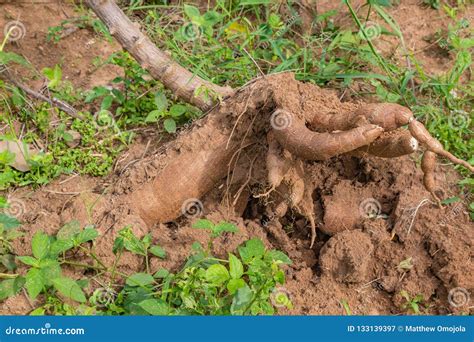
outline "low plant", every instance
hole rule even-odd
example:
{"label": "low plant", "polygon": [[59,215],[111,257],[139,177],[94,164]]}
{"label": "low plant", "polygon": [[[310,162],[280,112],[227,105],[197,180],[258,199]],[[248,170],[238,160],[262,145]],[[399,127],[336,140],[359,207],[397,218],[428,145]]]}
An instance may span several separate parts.
{"label": "low plant", "polygon": [[[31,301],[39,298],[40,305],[30,313],[34,315],[50,314],[159,315],[251,315],[275,313],[275,307],[293,308],[286,292],[277,288],[285,283],[285,276],[282,266],[290,264],[291,260],[282,251],[266,249],[262,241],[256,238],[248,240],[239,247],[236,254],[230,252],[227,259],[216,258],[211,254],[212,241],[223,233],[237,232],[237,226],[226,222],[215,224],[208,220],[201,220],[196,223],[197,229],[207,229],[211,230],[209,246],[205,249],[198,243],[193,244],[192,253],[182,268],[174,274],[165,268],[151,273],[149,261],[150,257],[166,258],[166,250],[153,242],[150,234],[138,239],[129,226],[122,229],[114,241],[113,250],[116,259],[109,268],[94,252],[93,242],[99,235],[97,230],[91,226],[81,227],[76,220],[63,226],[54,237],[39,231],[33,236],[31,244],[32,255],[16,257],[27,268],[20,274],[13,273],[14,269],[0,276],[5,279],[0,283],[0,300],[15,295],[24,287]],[[116,269],[120,259],[127,252],[143,257],[145,267],[141,272],[125,274]],[[65,275],[63,270],[65,266],[93,271],[94,275],[83,279],[74,279]],[[103,286],[91,289],[90,278],[98,281]],[[80,262],[73,259],[78,252],[83,255]]]}
{"label": "low plant", "polygon": [[418,294],[412,297],[406,290],[401,290],[400,295],[405,299],[405,303],[402,304],[402,309],[408,312],[410,312],[416,314],[420,314],[421,310],[424,306],[424,298],[422,294]]}
{"label": "low plant", "polygon": [[4,197],[0,197],[0,210],[3,212],[0,212],[0,272],[11,272],[16,270],[17,266],[15,262],[15,258],[12,252],[12,242],[17,238],[23,235],[22,233],[18,231],[18,227],[20,226],[20,222],[14,217],[4,212],[9,209],[9,204]]}

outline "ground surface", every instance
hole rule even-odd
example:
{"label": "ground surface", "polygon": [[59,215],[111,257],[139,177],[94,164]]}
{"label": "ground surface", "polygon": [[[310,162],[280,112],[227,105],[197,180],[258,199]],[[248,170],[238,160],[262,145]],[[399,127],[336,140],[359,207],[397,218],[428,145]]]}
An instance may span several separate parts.
{"label": "ground surface", "polygon": [[[240,230],[238,234],[219,238],[214,247],[216,255],[223,257],[249,237],[260,237],[266,244],[285,251],[294,262],[287,270],[288,280],[285,286],[295,309],[279,312],[291,314],[345,314],[342,302],[347,302],[353,314],[398,314],[406,300],[399,294],[402,290],[423,296],[423,312],[437,314],[469,312],[469,308],[456,309],[448,303],[448,292],[459,286],[474,294],[473,243],[473,227],[465,204],[453,204],[440,209],[427,200],[431,195],[422,187],[422,174],[418,166],[419,155],[394,159],[344,157],[313,164],[310,177],[318,184],[313,195],[318,225],[335,226],[339,232],[332,237],[319,231],[316,245],[310,250],[308,229],[303,218],[285,218],[293,228],[286,235],[278,224],[266,225],[257,201],[252,200],[245,204],[243,218],[226,214],[212,193],[204,199],[204,215],[213,221],[224,219],[236,223]],[[16,255],[30,254],[28,242],[37,229],[53,234],[66,222],[76,218],[84,224],[95,224],[101,234],[96,246],[98,253],[107,259],[116,232],[131,221],[124,207],[113,209],[113,203],[134,188],[155,176],[159,169],[160,142],[155,135],[144,133],[118,159],[110,176],[102,178],[82,176],[64,176],[37,190],[26,187],[11,190],[6,196],[18,199],[25,205],[21,230],[27,234],[13,244]],[[96,85],[107,85],[121,70],[112,66],[93,68],[93,57],[106,57],[112,52],[119,50],[119,46],[99,38],[89,30],[78,30],[54,45],[45,41],[48,28],[75,14],[71,5],[53,2],[48,4],[1,5],[0,27],[13,18],[22,20],[27,30],[25,38],[11,49],[21,53],[38,69],[62,62],[64,76],[76,86],[89,89]],[[445,25],[441,17],[432,17],[432,11],[419,5],[417,1],[403,1],[400,5],[390,10],[406,34],[407,45],[418,51],[426,68],[435,73],[444,70],[450,58],[437,53],[422,37]],[[207,235],[190,227],[190,221],[183,219],[170,224],[147,228],[139,221],[134,228],[140,236],[148,231],[169,253],[165,260],[152,262],[152,270],[164,267],[172,270],[179,268],[187,256],[194,241],[206,242]],[[437,180],[446,198],[458,195],[459,190],[455,185],[460,178],[450,166],[438,166]],[[34,306],[22,293],[0,304],[0,314],[27,314]],[[375,198],[382,206],[375,218],[361,218],[359,214],[361,200]],[[123,272],[137,271],[141,264],[133,257],[123,258],[120,267]],[[379,48],[389,53],[397,53],[397,48],[387,38]],[[413,266],[409,271],[400,269],[399,264],[411,257]],[[71,269],[71,275],[80,279],[83,275]],[[29,85],[37,89],[42,85],[32,80]],[[103,205],[113,213],[103,216]],[[357,217],[356,222],[346,222],[345,217]],[[341,213],[335,217],[329,217],[326,212]],[[329,6],[331,2],[323,2],[322,7]]]}

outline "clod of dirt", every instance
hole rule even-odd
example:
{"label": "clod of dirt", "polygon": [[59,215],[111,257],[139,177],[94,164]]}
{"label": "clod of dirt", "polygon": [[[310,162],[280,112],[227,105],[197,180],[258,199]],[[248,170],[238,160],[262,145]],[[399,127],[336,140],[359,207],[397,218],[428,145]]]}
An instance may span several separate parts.
{"label": "clod of dirt", "polygon": [[350,229],[355,229],[357,224],[361,223],[363,219],[367,217],[362,201],[373,198],[373,192],[367,187],[355,188],[350,186],[350,181],[343,180],[333,188],[333,193],[330,195],[323,196],[323,200],[325,209],[324,220],[324,224],[320,229],[325,233],[329,235],[334,235],[342,231]]}
{"label": "clod of dirt", "polygon": [[352,231],[345,231],[337,234],[328,241],[321,251],[320,262],[321,268],[324,275],[330,273],[335,280],[346,283],[359,283],[368,280],[370,262],[374,247],[369,236],[360,230],[354,230]]}

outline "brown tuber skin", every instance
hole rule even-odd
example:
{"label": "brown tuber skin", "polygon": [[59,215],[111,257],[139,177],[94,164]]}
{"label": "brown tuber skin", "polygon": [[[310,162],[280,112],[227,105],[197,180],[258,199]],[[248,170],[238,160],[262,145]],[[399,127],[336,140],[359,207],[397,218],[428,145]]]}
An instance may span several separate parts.
{"label": "brown tuber skin", "polygon": [[[261,196],[270,196],[273,190],[287,192],[289,200],[287,209],[292,208],[297,210],[309,220],[311,227],[311,243],[315,241],[316,234],[310,187],[304,178],[304,172],[297,170],[297,164],[303,160],[325,160],[338,155],[348,153],[366,153],[385,158],[392,158],[412,153],[418,148],[417,143],[422,144],[427,150],[423,158],[424,186],[440,204],[439,198],[435,194],[434,172],[435,155],[439,154],[464,166],[470,166],[465,162],[461,161],[444,150],[439,142],[428,134],[423,125],[415,120],[410,110],[397,104],[371,104],[362,106],[351,114],[343,113],[346,118],[346,127],[328,126],[321,128],[328,132],[315,132],[306,127],[305,120],[283,109],[277,109],[286,116],[287,125],[279,127],[272,124],[267,134],[267,155],[266,159],[267,181],[272,188]],[[172,160],[152,183],[131,194],[132,206],[148,224],[171,221],[180,215],[182,203],[190,198],[199,198],[210,190],[226,175],[231,157],[237,150],[239,144],[233,143],[229,148],[225,148],[229,136],[218,128],[219,119],[215,116],[215,126],[203,125],[197,128],[196,134],[201,136],[214,135],[211,144],[204,150],[193,152],[193,155],[183,154]],[[336,118],[329,121],[330,125],[343,120]],[[215,113],[221,115],[226,111],[222,109]],[[239,97],[251,96],[240,92]],[[180,179],[170,182],[178,174]],[[262,80],[257,86],[264,88]],[[409,130],[401,129],[408,124]],[[251,98],[250,102],[258,100]],[[347,128],[343,131],[338,129]]]}
{"label": "brown tuber skin", "polygon": [[369,124],[346,131],[326,133],[320,133],[314,132],[308,129],[303,121],[292,115],[289,120],[292,123],[287,127],[282,129],[278,128],[273,128],[273,132],[276,139],[282,146],[296,156],[306,160],[325,160],[338,155],[352,151],[360,147],[370,144],[383,133],[383,128],[375,125]]}
{"label": "brown tuber skin", "polygon": [[[427,149],[422,162],[425,186],[435,197],[434,170],[436,153],[474,172],[474,167],[444,150],[441,144],[429,134],[425,127],[416,120],[408,108],[395,104],[365,104],[341,113],[342,103],[332,103],[325,107],[325,101],[320,101],[325,112],[309,113],[304,106],[307,99],[301,96],[303,89],[314,97],[325,96],[319,88],[296,82],[291,74],[270,75],[253,81],[237,91],[210,83],[187,71],[161,51],[135,26],[112,0],[86,0],[88,5],[106,25],[112,34],[150,74],[159,80],[182,100],[195,105],[204,111],[210,111],[205,121],[195,127],[193,136],[183,136],[181,142],[186,148],[166,156],[166,165],[154,180],[133,191],[128,202],[147,224],[171,221],[180,216],[181,208],[185,201],[194,198],[198,199],[216,186],[231,170],[232,159],[242,151],[252,139],[260,139],[271,132],[268,138],[267,179],[272,187],[286,187],[291,206],[296,209],[311,222],[312,242],[315,237],[314,209],[311,194],[314,187],[304,173],[304,160],[325,160],[344,153],[367,153],[381,157],[390,158],[412,153],[416,148],[413,138]],[[270,127],[266,119],[275,110],[285,113],[288,125]],[[250,105],[237,114],[234,107],[245,102]],[[290,108],[299,108],[300,113],[285,112]],[[245,151],[258,157],[258,152],[249,148]],[[409,131],[400,131],[401,126],[407,126]],[[208,90],[213,96],[204,96],[207,92],[201,90]],[[265,180],[258,179],[252,181],[261,183]],[[259,89],[254,94],[252,86]],[[217,103],[218,99],[224,99],[223,103]],[[282,202],[282,209],[287,204]]]}
{"label": "brown tuber skin", "polygon": [[393,158],[413,153],[418,149],[418,141],[414,138],[408,130],[402,129],[386,132],[385,132],[377,139],[372,144],[364,146],[354,151],[354,154],[363,155],[364,152],[382,158]]}
{"label": "brown tuber skin", "polygon": [[421,168],[424,174],[423,181],[424,186],[432,195],[437,202],[439,207],[442,206],[441,202],[435,192],[436,188],[436,185],[434,177],[434,172],[436,164],[436,154],[431,151],[426,151],[423,156],[421,164]]}

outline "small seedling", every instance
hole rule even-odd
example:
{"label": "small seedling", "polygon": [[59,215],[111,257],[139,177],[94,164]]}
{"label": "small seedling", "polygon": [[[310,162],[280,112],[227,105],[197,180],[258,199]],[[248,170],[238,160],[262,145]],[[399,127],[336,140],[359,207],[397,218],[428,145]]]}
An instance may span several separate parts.
{"label": "small seedling", "polygon": [[402,261],[401,261],[397,267],[397,270],[402,273],[403,273],[407,272],[413,268],[413,259],[414,258],[410,257],[406,259]]}
{"label": "small seedling", "polygon": [[193,228],[207,230],[211,232],[210,239],[208,243],[209,252],[212,248],[213,242],[215,238],[219,237],[221,235],[225,232],[235,233],[238,232],[238,228],[234,224],[222,221],[215,225],[212,221],[205,219],[199,219],[193,224]]}
{"label": "small seedling", "polygon": [[352,315],[350,307],[348,301],[346,299],[342,299],[341,298],[340,303],[344,309],[347,316],[348,316]]}
{"label": "small seedling", "polygon": [[410,311],[414,313],[415,314],[420,314],[420,306],[422,306],[424,301],[423,295],[419,294],[415,296],[412,298],[408,292],[404,290],[403,289],[400,293],[400,295],[407,301],[402,305],[402,309]]}
{"label": "small seedling", "polygon": [[54,90],[58,88],[60,84],[62,77],[62,70],[60,66],[56,64],[54,68],[44,68],[42,71],[43,75],[49,80],[47,87],[53,90]]}
{"label": "small seedling", "polygon": [[134,235],[130,226],[123,228],[119,233],[119,236],[115,239],[113,249],[114,254],[122,253],[124,249],[125,249],[133,253],[144,257],[147,271],[149,272],[150,268],[149,262],[149,258],[150,254],[163,259],[166,257],[166,253],[164,249],[160,246],[152,243],[152,239],[150,234],[145,235],[142,239],[140,239]]}

